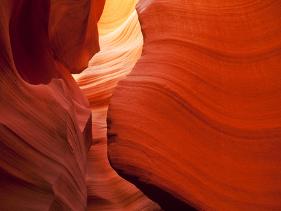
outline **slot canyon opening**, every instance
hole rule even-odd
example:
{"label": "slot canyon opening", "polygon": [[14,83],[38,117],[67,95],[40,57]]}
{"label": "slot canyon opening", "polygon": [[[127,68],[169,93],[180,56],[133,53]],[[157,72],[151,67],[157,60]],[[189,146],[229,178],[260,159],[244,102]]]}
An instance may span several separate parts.
{"label": "slot canyon opening", "polygon": [[[100,52],[94,55],[90,61],[88,67],[81,74],[72,74],[79,86],[89,100],[93,118],[93,138],[94,142],[93,147],[94,148],[100,144],[108,145],[107,140],[110,141],[106,129],[108,126],[106,121],[107,113],[107,109],[113,92],[119,81],[125,78],[131,71],[142,54],[143,41],[143,37],[140,23],[138,19],[138,15],[135,9],[137,1],[133,0],[120,1],[112,0],[107,0],[101,17],[98,23],[99,34]],[[123,174],[119,169],[114,169],[118,175],[134,185],[147,197],[158,204],[162,210],[196,210],[196,209],[169,193],[155,186],[141,182],[138,178]],[[107,161],[111,168],[115,168],[110,163],[107,147],[103,147],[103,152],[106,156]],[[94,196],[88,195],[88,206],[94,203],[94,199],[99,199],[97,195]],[[89,164],[88,168],[90,172],[88,176],[94,178],[94,172],[89,168],[98,168]],[[98,153],[94,154],[94,149],[92,156],[96,156],[95,160],[98,160]],[[97,173],[100,170],[96,169]],[[105,200],[100,197],[100,200]],[[102,121],[102,127],[100,125]]]}
{"label": "slot canyon opening", "polygon": [[[102,121],[106,124],[106,114],[108,105],[112,94],[119,81],[125,78],[127,74],[131,71],[141,55],[143,44],[143,37],[137,13],[135,9],[136,4],[135,0],[120,1],[112,0],[107,0],[102,16],[98,24],[99,34],[100,52],[96,53],[90,61],[88,67],[81,74],[74,74],[72,75],[90,103],[93,115],[93,127],[97,126],[96,121]],[[62,77],[59,72],[56,61],[53,58],[53,51],[49,46],[48,30],[50,5],[48,1],[44,2],[34,1],[21,1],[14,9],[15,16],[12,17],[10,27],[11,42],[12,50],[16,68],[22,79],[31,84],[48,84],[52,79]],[[155,186],[141,182],[137,177],[126,175],[117,169],[115,169],[120,176],[136,186],[149,198],[153,201],[157,202],[163,210],[195,210],[193,207],[178,199],[171,194]],[[97,110],[99,112],[101,107],[104,107],[102,115],[103,119],[95,119]],[[100,136],[105,138],[102,140],[106,142],[107,131],[102,131]],[[93,136],[99,136],[99,132],[94,132]],[[107,155],[107,148],[103,152]],[[93,128],[94,131],[100,130],[97,128]]]}
{"label": "slot canyon opening", "polygon": [[[137,7],[139,13],[135,11],[137,0],[20,0],[16,1],[2,0],[0,6],[0,40],[1,50],[0,75],[1,99],[0,131],[1,143],[0,176],[2,187],[1,210],[121,210],[258,210],[279,210],[281,194],[280,172],[281,124],[280,100],[281,96],[280,70],[281,18],[281,2],[251,1],[183,1],[141,0]],[[143,43],[142,29],[146,37]]]}

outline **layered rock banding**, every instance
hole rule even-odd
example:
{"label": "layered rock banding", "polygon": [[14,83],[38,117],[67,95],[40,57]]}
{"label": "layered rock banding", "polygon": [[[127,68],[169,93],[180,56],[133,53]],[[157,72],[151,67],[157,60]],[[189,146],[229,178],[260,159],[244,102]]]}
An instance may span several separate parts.
{"label": "layered rock banding", "polygon": [[109,112],[110,125],[109,156],[113,167],[124,174],[137,178],[140,182],[153,185],[168,192],[188,204],[204,210],[281,210],[281,204],[281,152],[281,99],[281,50],[281,1],[208,1],[200,0],[190,1],[178,0],[172,1],[140,0],[137,7],[144,37],[144,43],[142,55],[131,73],[119,83],[114,92],[110,103]]}
{"label": "layered rock banding", "polygon": [[[87,65],[88,60],[99,50],[97,31],[97,22],[102,11],[104,1],[90,1],[86,0],[78,1],[61,0],[31,1],[20,0],[16,1],[2,0],[0,6],[0,97],[0,205],[0,210],[85,210],[87,205],[87,192],[85,179],[87,155],[91,142],[91,113],[86,99],[71,76],[71,73],[81,72]],[[70,32],[69,28],[76,29]]]}
{"label": "layered rock banding", "polygon": [[[235,1],[177,0],[140,0],[135,12],[136,0],[103,0],[2,0],[0,8],[0,210],[195,210],[281,210],[281,184],[281,101],[281,5],[280,1],[239,0]],[[128,181],[118,175],[124,176]]]}
{"label": "layered rock banding", "polygon": [[100,52],[95,55],[89,62],[89,67],[79,74],[73,76],[89,101],[92,112],[93,134],[93,144],[89,151],[88,160],[88,172],[87,176],[88,196],[88,210],[160,210],[159,206],[150,200],[134,186],[119,176],[111,167],[108,161],[107,150],[107,135],[106,137],[107,127],[106,122],[107,110],[112,93],[119,80],[123,79],[132,69],[141,54],[143,41],[137,14],[135,10],[136,0],[107,0],[102,15],[98,23],[99,32]]}

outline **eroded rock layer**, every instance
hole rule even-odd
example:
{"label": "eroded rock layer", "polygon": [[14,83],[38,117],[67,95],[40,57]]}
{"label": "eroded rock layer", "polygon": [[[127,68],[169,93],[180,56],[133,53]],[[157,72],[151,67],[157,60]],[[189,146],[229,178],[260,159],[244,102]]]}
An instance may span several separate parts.
{"label": "eroded rock layer", "polygon": [[97,22],[103,8],[104,1],[100,0],[91,1],[87,0],[78,1],[64,0],[27,1],[23,0],[2,0],[0,4],[0,153],[0,210],[86,210],[87,191],[85,180],[87,155],[91,142],[91,113],[88,108],[88,104],[72,77],[70,73],[82,72],[91,56],[99,50],[97,30]]}
{"label": "eroded rock layer", "polygon": [[106,118],[108,105],[113,91],[118,81],[124,78],[132,69],[141,54],[143,41],[137,14],[135,10],[136,0],[107,0],[100,20],[98,23],[99,32],[100,52],[95,55],[89,62],[89,67],[81,73],[74,76],[78,84],[89,101],[92,110],[93,136],[93,143],[88,156],[88,173],[86,178],[88,190],[88,205],[87,210],[146,210],[160,210],[159,206],[154,203],[133,185],[128,182],[118,175],[111,167],[108,160],[107,151],[107,138],[106,134],[107,130]]}
{"label": "eroded rock layer", "polygon": [[138,11],[144,38],[143,53],[133,70],[126,79],[120,82],[114,92],[110,105],[109,155],[111,163],[115,169],[142,182],[153,185],[172,194],[179,199],[200,209],[213,210],[281,210],[281,204],[281,94],[281,1],[240,0],[236,1],[204,0],[187,1],[183,0],[168,1],[164,0],[141,0],[138,4]]}

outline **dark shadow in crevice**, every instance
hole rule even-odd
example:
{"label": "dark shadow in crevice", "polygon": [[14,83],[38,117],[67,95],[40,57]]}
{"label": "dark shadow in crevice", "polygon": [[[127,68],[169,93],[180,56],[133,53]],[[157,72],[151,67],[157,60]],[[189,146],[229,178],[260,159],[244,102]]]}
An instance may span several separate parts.
{"label": "dark shadow in crevice", "polygon": [[48,29],[48,24],[50,5],[50,1],[41,1],[33,0],[27,1],[21,0],[14,6],[9,28],[13,57],[17,71],[23,80],[32,84],[48,84],[52,78],[57,77],[56,68],[52,56],[52,52],[49,46]]}
{"label": "dark shadow in crevice", "polygon": [[[111,161],[109,151],[108,152],[108,156],[109,162],[111,166],[117,173],[120,176],[129,182],[133,184],[140,190],[149,198],[153,201],[157,203],[164,211],[195,211],[199,210],[197,209],[193,206],[179,199],[173,195],[166,191],[154,185],[146,183],[141,181],[138,177],[126,174],[125,172],[119,169],[116,169]],[[110,119],[108,115],[107,120],[107,141],[108,145],[113,144],[116,142],[117,134],[113,133],[110,131],[112,123],[111,117]]]}
{"label": "dark shadow in crevice", "polygon": [[158,187],[154,185],[143,182],[138,178],[134,176],[128,175],[119,170],[115,169],[116,171],[120,176],[128,181],[133,184],[140,190],[149,198],[153,201],[157,203],[164,211],[196,211],[199,209],[197,209],[191,205],[177,198],[171,194]]}

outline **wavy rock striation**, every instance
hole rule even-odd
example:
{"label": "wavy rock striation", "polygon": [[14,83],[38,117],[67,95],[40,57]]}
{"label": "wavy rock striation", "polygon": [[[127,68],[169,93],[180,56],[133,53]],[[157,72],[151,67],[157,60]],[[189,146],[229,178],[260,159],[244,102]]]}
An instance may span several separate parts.
{"label": "wavy rock striation", "polygon": [[97,22],[103,8],[104,0],[90,1],[86,0],[78,1],[61,0],[31,1],[20,0],[14,1],[2,0],[0,6],[0,123],[0,210],[86,210],[87,191],[85,180],[87,155],[91,142],[91,113],[88,107],[88,103],[70,74],[82,71],[92,55],[99,50],[97,30]]}
{"label": "wavy rock striation", "polygon": [[86,178],[88,190],[88,210],[159,210],[160,208],[135,187],[117,174],[110,166],[107,155],[107,138],[106,134],[107,130],[106,122],[107,110],[112,93],[119,80],[123,79],[132,69],[141,54],[143,41],[137,14],[135,10],[136,1],[132,0],[107,0],[102,15],[98,24],[99,32],[100,52],[95,55],[89,62],[89,67],[80,74],[75,74],[74,77],[85,95],[89,100],[92,111],[92,119],[93,143],[88,156],[88,173]]}
{"label": "wavy rock striation", "polygon": [[112,97],[109,111],[110,125],[109,154],[111,163],[118,172],[137,178],[138,182],[152,185],[170,193],[186,203],[203,210],[281,210],[281,107],[281,79],[281,1],[240,0],[236,1],[213,1],[197,0],[193,1],[177,0],[173,1],[161,0],[141,0],[138,4],[138,11],[144,38],[144,45],[142,55],[131,73],[119,83]]}

